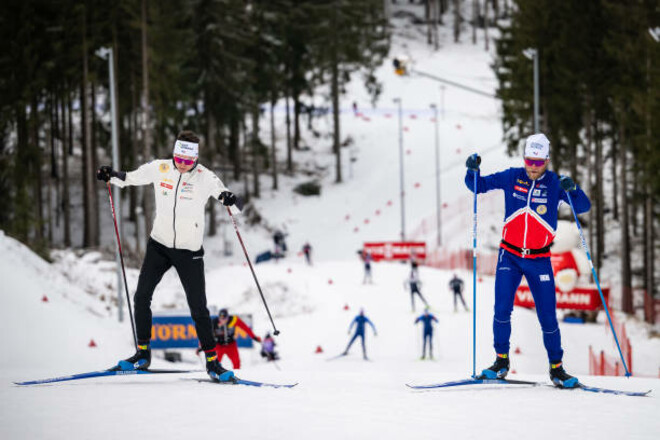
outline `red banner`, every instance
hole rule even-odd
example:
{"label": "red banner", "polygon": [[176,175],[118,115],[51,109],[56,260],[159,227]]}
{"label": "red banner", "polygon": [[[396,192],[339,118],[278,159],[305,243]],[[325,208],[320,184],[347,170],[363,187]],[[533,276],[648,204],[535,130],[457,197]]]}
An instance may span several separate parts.
{"label": "red banner", "polygon": [[[597,310],[602,308],[600,297],[595,285],[592,287],[577,287],[569,292],[563,292],[558,289],[556,290],[557,306],[558,309],[584,310]],[[515,297],[514,305],[522,307],[531,308],[535,307],[533,298],[528,286],[523,285],[517,289]],[[606,302],[609,296],[609,287],[603,288],[602,289]]]}
{"label": "red banner", "polygon": [[373,261],[386,261],[407,260],[414,256],[416,259],[421,261],[426,259],[426,242],[373,242],[371,243],[364,243],[364,251],[371,254]]}

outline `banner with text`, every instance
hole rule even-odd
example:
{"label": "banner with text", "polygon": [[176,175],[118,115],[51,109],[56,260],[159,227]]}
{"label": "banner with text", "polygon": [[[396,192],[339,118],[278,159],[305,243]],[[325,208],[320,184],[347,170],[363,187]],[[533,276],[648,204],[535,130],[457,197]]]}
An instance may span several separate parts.
{"label": "banner with text", "polygon": [[426,242],[421,242],[403,241],[401,242],[365,242],[363,252],[371,254],[373,261],[386,261],[407,260],[413,257],[420,261],[426,260]]}
{"label": "banner with text", "polygon": [[[153,316],[152,322],[151,343],[151,348],[156,349],[166,349],[187,348],[196,349],[199,345],[195,325],[190,315],[159,314]],[[237,327],[235,330],[235,337],[238,347],[243,348],[253,348],[253,341],[243,330]],[[242,315],[238,316],[252,329],[252,314]],[[211,316],[212,320],[218,316]]]}

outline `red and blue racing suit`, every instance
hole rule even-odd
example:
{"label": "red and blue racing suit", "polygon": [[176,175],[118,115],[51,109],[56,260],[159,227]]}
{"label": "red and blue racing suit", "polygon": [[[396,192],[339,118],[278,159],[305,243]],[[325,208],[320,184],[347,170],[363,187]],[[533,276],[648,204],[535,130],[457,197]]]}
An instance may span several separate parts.
{"label": "red and blue racing suit", "polygon": [[[550,246],[556,234],[558,208],[561,203],[568,203],[567,193],[561,189],[558,174],[547,170],[542,176],[535,180],[529,178],[524,168],[511,168],[488,176],[481,176],[477,170],[477,194],[500,188],[505,194],[505,216],[495,281],[495,301],[493,327],[495,351],[500,354],[509,353],[511,326],[510,320],[516,291],[524,274],[535,302],[537,315],[543,332],[543,338],[549,361],[554,364],[562,360],[561,338],[556,316],[556,299],[554,278],[550,258]],[[569,192],[577,214],[588,211],[591,205],[589,199],[580,188]],[[474,170],[468,170],[465,179],[466,186],[474,192]]]}

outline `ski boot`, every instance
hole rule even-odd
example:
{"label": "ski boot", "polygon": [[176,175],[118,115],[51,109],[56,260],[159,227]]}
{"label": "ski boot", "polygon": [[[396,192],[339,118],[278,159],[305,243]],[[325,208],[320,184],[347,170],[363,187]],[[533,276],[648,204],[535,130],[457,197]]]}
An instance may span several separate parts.
{"label": "ski boot", "polygon": [[509,371],[510,363],[509,359],[508,354],[500,354],[498,353],[495,361],[493,365],[486,369],[482,370],[482,373],[476,378],[481,379],[504,379],[507,375]]}
{"label": "ski boot", "polygon": [[138,345],[138,349],[136,353],[132,356],[124,360],[119,361],[118,365],[115,368],[122,371],[141,370],[147,370],[150,365],[151,361],[151,353],[150,348],[148,344]]}
{"label": "ski boot", "polygon": [[227,383],[233,383],[235,380],[234,374],[232,371],[224,369],[218,361],[217,356],[215,353],[211,354],[206,354],[206,367],[207,373],[212,380],[216,382]]}
{"label": "ski boot", "polygon": [[561,361],[556,363],[551,363],[549,372],[550,378],[553,383],[556,387],[563,388],[575,388],[579,386],[579,381],[577,378],[570,375],[564,370],[562,362]]}

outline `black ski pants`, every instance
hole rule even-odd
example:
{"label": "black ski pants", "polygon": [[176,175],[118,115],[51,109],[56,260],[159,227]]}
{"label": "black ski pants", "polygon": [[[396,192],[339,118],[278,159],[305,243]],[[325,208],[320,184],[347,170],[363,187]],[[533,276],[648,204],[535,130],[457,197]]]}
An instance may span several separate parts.
{"label": "black ski pants", "polygon": [[140,273],[136,292],[134,296],[135,320],[138,342],[143,343],[151,339],[152,316],[151,303],[154,291],[164,274],[172,267],[176,269],[184,289],[201,347],[204,351],[213,350],[216,344],[212,331],[212,325],[206,299],[204,265],[203,259],[204,253],[203,247],[196,251],[169,248],[150,238],[147,245],[146,253]]}

